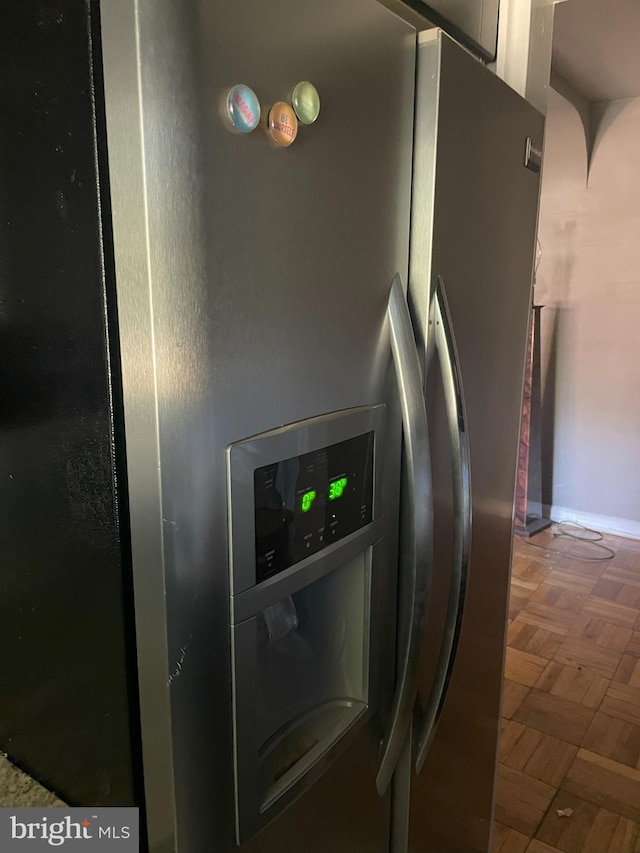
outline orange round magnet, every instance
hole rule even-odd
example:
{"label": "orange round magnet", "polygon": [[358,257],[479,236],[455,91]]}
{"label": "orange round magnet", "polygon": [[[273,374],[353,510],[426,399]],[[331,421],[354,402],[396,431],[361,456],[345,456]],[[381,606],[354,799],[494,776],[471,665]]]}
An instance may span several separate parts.
{"label": "orange round magnet", "polygon": [[273,104],[269,112],[268,119],[268,128],[271,137],[276,144],[282,147],[286,147],[292,144],[297,136],[298,128],[298,120],[292,107],[286,103],[281,101]]}

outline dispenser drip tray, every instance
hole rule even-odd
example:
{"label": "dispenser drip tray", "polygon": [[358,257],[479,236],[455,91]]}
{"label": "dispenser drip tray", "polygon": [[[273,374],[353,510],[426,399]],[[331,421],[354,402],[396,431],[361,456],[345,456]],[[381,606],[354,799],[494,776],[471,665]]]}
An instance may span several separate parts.
{"label": "dispenser drip tray", "polygon": [[367,707],[363,701],[345,698],[325,702],[291,721],[262,745],[259,754],[259,772],[263,794],[260,811],[264,813],[291,786],[303,776],[346,732],[365,711]]}

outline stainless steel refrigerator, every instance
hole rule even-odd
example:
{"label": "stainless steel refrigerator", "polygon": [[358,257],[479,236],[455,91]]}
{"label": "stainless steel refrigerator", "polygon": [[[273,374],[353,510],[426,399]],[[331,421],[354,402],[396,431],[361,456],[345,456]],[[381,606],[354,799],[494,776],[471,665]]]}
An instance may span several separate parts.
{"label": "stainless steel refrigerator", "polygon": [[[156,0],[0,2],[2,125],[0,316],[4,400],[1,426],[3,585],[0,745],[9,757],[73,805],[139,805],[150,853],[252,852],[397,853],[401,850],[487,850],[498,720],[515,462],[539,176],[524,166],[525,144],[533,166],[543,122],[531,108],[441,33],[417,49],[415,31],[373,0],[276,0],[272,3]],[[413,744],[431,707],[439,726],[417,777]],[[469,566],[464,619],[460,627],[452,550]],[[450,435],[438,378],[439,354],[448,404],[466,399],[466,413],[449,411]],[[465,523],[473,506],[472,545]],[[440,682],[450,685],[441,710]]]}
{"label": "stainless steel refrigerator", "polygon": [[418,46],[411,250],[409,287],[416,337],[421,350],[433,469],[433,569],[431,595],[419,662],[419,686],[412,731],[396,778],[394,850],[415,853],[480,853],[489,849],[499,730],[513,525],[512,519],[538,204],[544,118],[503,82],[439,30],[420,34]]}
{"label": "stainless steel refrigerator", "polygon": [[[417,432],[399,389],[413,379],[413,406],[421,392],[406,303],[416,47],[414,30],[373,0],[188,2],[135,0],[0,2],[0,40],[6,119],[2,126],[2,329],[16,344],[3,366],[15,397],[14,415],[4,414],[3,493],[7,593],[1,634],[6,655],[0,741],[9,756],[71,804],[140,805],[152,853],[247,850],[384,853],[388,848],[392,776],[413,699],[406,671],[395,669],[402,405],[410,432]],[[396,284],[395,340],[387,314],[392,282]]]}

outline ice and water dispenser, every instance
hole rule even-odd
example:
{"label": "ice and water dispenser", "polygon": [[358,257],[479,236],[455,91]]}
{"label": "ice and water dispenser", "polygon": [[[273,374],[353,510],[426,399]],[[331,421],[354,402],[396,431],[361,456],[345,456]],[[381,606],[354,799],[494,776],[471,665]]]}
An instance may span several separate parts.
{"label": "ice and water dispenser", "polygon": [[228,450],[232,648],[237,842],[245,841],[311,784],[344,747],[372,707],[375,673],[371,666],[370,626],[372,615],[372,547],[381,534],[377,455],[383,445],[384,405],[354,409],[294,424],[231,445]]}

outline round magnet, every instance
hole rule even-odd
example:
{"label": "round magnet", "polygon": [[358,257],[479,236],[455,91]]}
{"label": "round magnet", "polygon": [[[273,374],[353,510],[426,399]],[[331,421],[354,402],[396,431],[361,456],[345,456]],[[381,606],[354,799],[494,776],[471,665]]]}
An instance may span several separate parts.
{"label": "round magnet", "polygon": [[296,84],[292,94],[292,104],[298,119],[302,124],[309,125],[316,121],[320,111],[320,98],[316,87],[311,83],[307,81],[302,81]]}
{"label": "round magnet", "polygon": [[244,84],[237,84],[232,87],[227,94],[226,107],[228,117],[232,125],[238,132],[245,133],[253,131],[260,121],[260,103],[254,91],[248,86]]}
{"label": "round magnet", "polygon": [[269,132],[274,142],[280,146],[286,147],[292,144],[297,136],[298,128],[298,121],[295,113],[292,107],[286,103],[281,101],[273,104],[269,112],[268,121],[268,126]]}

